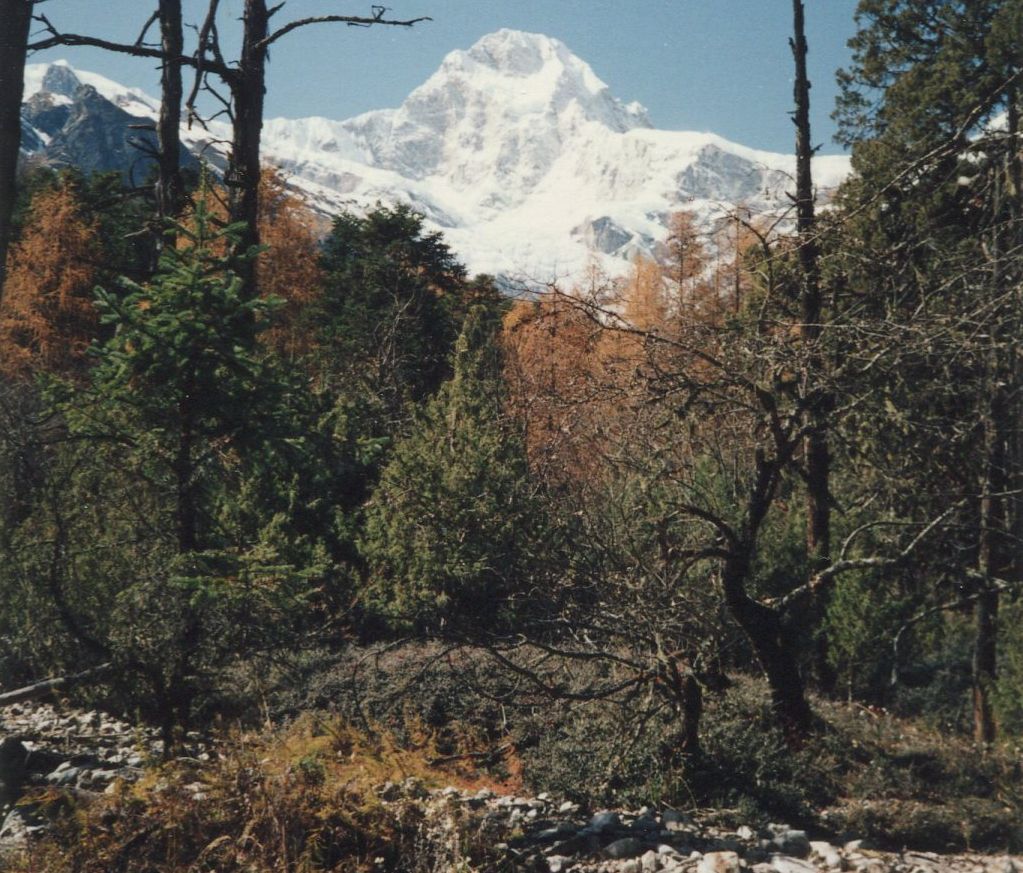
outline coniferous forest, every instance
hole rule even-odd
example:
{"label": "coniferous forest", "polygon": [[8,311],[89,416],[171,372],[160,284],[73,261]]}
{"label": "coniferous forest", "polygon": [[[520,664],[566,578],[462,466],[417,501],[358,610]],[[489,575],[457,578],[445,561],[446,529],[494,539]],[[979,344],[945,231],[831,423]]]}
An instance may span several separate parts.
{"label": "coniferous forest", "polygon": [[[246,0],[239,56],[224,58],[213,2],[190,55],[179,0],[161,0],[137,44],[60,31],[42,1],[0,0],[0,708],[0,803],[29,830],[0,866],[19,871],[617,870],[640,859],[644,816],[700,854],[664,852],[629,869],[732,873],[777,861],[803,837],[882,850],[1023,852],[1023,465],[1023,144],[1023,4],[1017,0],[861,0],[835,114],[854,172],[825,202],[814,185],[803,2],[791,6],[796,168],[788,210],[768,216],[736,208],[714,232],[679,210],[656,257],[635,257],[625,275],[522,287],[468,272],[447,242],[409,205],[382,203],[368,213],[317,214],[259,154],[270,46],[323,22],[429,30],[388,10],[285,24],[263,0]],[[149,135],[145,182],[18,160],[23,69],[33,50],[88,44],[161,64],[162,110]],[[138,730],[136,772],[98,787],[33,777],[43,752],[8,725],[43,703],[120,719]],[[196,93],[216,86],[231,108],[232,138],[225,167],[181,161],[180,118],[197,113]],[[472,811],[503,796],[534,797],[501,830]],[[615,843],[593,812],[621,814]],[[576,830],[551,823],[552,809],[581,822]]]}

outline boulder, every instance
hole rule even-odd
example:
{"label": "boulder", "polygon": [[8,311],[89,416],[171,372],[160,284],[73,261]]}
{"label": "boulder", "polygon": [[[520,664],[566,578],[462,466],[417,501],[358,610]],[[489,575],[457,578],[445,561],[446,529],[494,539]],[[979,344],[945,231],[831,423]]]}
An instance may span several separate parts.
{"label": "boulder", "polygon": [[636,858],[647,850],[647,846],[645,842],[634,837],[626,837],[614,841],[605,847],[604,853],[608,858],[616,860]]}

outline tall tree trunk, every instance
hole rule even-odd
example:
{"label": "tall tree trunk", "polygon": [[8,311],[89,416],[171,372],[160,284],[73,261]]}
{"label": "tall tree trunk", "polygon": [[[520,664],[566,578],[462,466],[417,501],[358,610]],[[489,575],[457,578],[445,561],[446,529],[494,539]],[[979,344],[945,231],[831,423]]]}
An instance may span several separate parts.
{"label": "tall tree trunk", "polygon": [[[981,503],[978,569],[981,576],[989,578],[1004,578],[1009,574],[1013,559],[1007,529],[1006,494],[1009,477],[1007,466],[1011,404],[1003,385],[993,388],[988,413],[984,422],[986,466]],[[997,621],[999,606],[999,593],[991,583],[982,579],[979,583],[982,587],[974,607],[975,631],[972,671],[974,738],[977,742],[991,743],[996,737],[996,726],[992,709],[991,694],[997,675]]]}
{"label": "tall tree trunk", "polygon": [[[231,164],[228,183],[231,187],[231,220],[245,224],[237,250],[244,252],[259,243],[258,228],[261,131],[263,122],[267,49],[264,43],[268,33],[270,15],[264,0],[245,0],[243,41],[239,66],[231,83],[234,115]],[[245,291],[250,296],[255,294],[255,264],[249,259],[241,262],[237,268],[245,284]]]}
{"label": "tall tree trunk", "polygon": [[[808,47],[805,35],[804,7],[802,0],[793,0],[794,20],[793,38],[790,42],[795,62],[796,190],[797,227],[799,241],[801,333],[806,349],[806,359],[802,380],[802,389],[806,404],[805,421],[807,432],[803,446],[807,486],[807,551],[811,573],[826,568],[831,560],[830,477],[830,457],[828,430],[831,399],[821,384],[822,360],[817,348],[820,338],[823,313],[812,172],[813,147],[811,141],[810,108],[810,83],[807,72]],[[815,638],[814,664],[817,681],[823,690],[832,691],[837,677],[829,661],[827,636],[822,627],[827,608],[826,595],[817,593],[813,611]]]}
{"label": "tall tree trunk", "polygon": [[12,222],[16,192],[17,167],[21,141],[21,107],[24,91],[24,71],[33,5],[33,0],[0,0],[0,302],[6,273],[7,252],[11,240]]}
{"label": "tall tree trunk", "polygon": [[1018,550],[1012,547],[1018,502],[1012,493],[1019,459],[1018,366],[1012,344],[1018,336],[1017,300],[1019,277],[1007,269],[1006,249],[1011,251],[1021,232],[1015,223],[1020,214],[1019,117],[1015,87],[1008,94],[1008,142],[1003,173],[995,181],[992,207],[991,290],[998,303],[994,309],[989,362],[991,384],[983,421],[985,468],[983,475],[977,565],[981,587],[974,607],[975,633],[972,669],[974,737],[977,742],[991,743],[997,732],[990,695],[997,677],[997,657],[999,592],[989,579],[1012,579],[1018,571]]}
{"label": "tall tree trunk", "polygon": [[161,72],[161,105],[157,128],[159,155],[159,173],[156,191],[156,198],[159,216],[163,218],[176,216],[184,204],[184,188],[180,168],[180,129],[183,94],[182,75],[182,63],[178,60],[183,54],[183,37],[181,0],[159,0],[159,16],[161,35],[161,48],[165,55]]}

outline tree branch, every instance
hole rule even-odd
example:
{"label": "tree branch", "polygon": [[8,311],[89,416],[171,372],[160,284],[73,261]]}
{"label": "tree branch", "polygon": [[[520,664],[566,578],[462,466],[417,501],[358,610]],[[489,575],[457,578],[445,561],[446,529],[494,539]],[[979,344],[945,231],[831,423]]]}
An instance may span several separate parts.
{"label": "tree branch", "polygon": [[[50,35],[43,39],[28,44],[28,51],[38,51],[59,46],[80,47],[94,47],[109,51],[159,60],[165,63],[169,61],[175,62],[195,68],[200,64],[195,56],[168,57],[161,49],[138,44],[119,43],[85,35],[69,33],[60,33],[45,15],[39,14],[36,18]],[[224,65],[215,62],[211,67],[207,62],[206,67],[220,76],[229,77],[232,71]]]}
{"label": "tree branch", "polygon": [[260,48],[265,48],[292,31],[309,25],[325,23],[342,23],[352,26],[367,27],[378,25],[409,27],[421,22],[434,20],[430,17],[424,16],[407,20],[396,20],[386,19],[382,17],[385,11],[385,7],[374,7],[375,16],[371,17],[332,15],[319,16],[296,20],[283,26],[269,35],[256,46]]}

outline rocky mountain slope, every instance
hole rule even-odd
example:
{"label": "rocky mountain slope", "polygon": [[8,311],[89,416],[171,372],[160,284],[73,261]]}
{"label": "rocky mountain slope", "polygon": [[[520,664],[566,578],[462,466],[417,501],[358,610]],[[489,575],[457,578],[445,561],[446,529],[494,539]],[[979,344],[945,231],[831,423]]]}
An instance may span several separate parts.
{"label": "rocky mountain slope", "polygon": [[[285,169],[318,210],[328,213],[397,201],[409,203],[425,215],[431,228],[440,230],[470,269],[545,281],[579,272],[594,258],[616,274],[636,252],[650,253],[666,235],[667,216],[679,209],[691,210],[708,229],[738,203],[758,212],[785,208],[794,158],[743,147],[709,133],[656,130],[640,104],[620,101],[594,71],[556,38],[505,29],[486,36],[469,49],[450,52],[437,71],[396,109],[382,109],[342,121],[319,118],[267,120],[264,130],[264,157]],[[136,90],[62,64],[30,66],[27,85],[25,150],[47,161],[77,163],[89,169],[130,168],[137,179],[146,160],[131,151],[130,140],[145,135],[131,126],[155,116],[157,101]],[[814,176],[822,192],[834,187],[848,172],[847,158],[818,157]],[[208,136],[195,129],[184,132],[190,149],[222,161],[215,141],[227,133],[214,123]]]}

